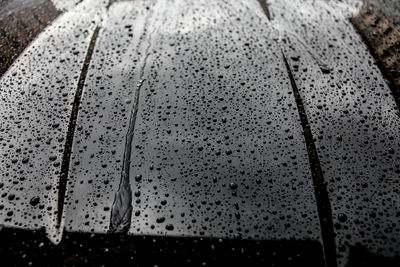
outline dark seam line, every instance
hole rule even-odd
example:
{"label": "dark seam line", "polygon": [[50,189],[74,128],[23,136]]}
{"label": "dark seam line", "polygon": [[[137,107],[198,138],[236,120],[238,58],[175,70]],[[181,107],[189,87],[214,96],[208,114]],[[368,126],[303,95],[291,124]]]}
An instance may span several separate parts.
{"label": "dark seam line", "polygon": [[304,109],[303,102],[288,62],[283,51],[281,51],[285,64],[286,68],[291,84],[296,102],[297,107],[303,130],[306,143],[309,160],[312,176],[314,191],[316,199],[319,218],[320,222],[325,262],[327,267],[337,267],[336,258],[336,252],[335,237],[332,218],[332,214],[330,202],[319,159],[309,123]]}
{"label": "dark seam line", "polygon": [[[331,206],[322,170],[310,127],[299,91],[283,50],[281,50],[287,72],[290,80],[294,95],[306,143],[309,160],[312,176],[315,198],[316,198],[318,214],[320,222],[324,256],[325,260],[325,265],[328,267],[337,267],[336,256],[336,252],[335,235],[333,226]],[[258,0],[268,20],[271,21],[271,17],[266,0]]]}
{"label": "dark seam line", "polygon": [[61,222],[63,213],[65,196],[66,192],[67,183],[69,168],[70,161],[74,135],[76,126],[76,122],[79,110],[79,107],[81,102],[81,98],[85,81],[97,38],[101,27],[97,26],[92,36],[82,68],[81,73],[79,78],[75,95],[72,109],[69,121],[69,124],[66,139],[63,155],[59,185],[58,192],[58,204],[57,223],[57,227],[60,227]]}
{"label": "dark seam line", "polygon": [[108,11],[111,6],[117,1],[115,0],[109,0],[108,5],[107,3],[106,10]]}
{"label": "dark seam line", "polygon": [[272,20],[271,15],[268,8],[267,0],[258,0],[258,1],[262,8],[269,21],[271,21]]}
{"label": "dark seam line", "polygon": [[387,81],[386,83],[390,89],[393,95],[395,102],[397,106],[398,110],[400,110],[400,89],[396,84],[394,80],[390,74],[389,76],[389,70],[384,65],[379,56],[374,49],[371,44],[371,40],[368,39],[366,35],[364,35],[363,30],[358,27],[353,18],[348,19],[353,26],[355,30],[361,37],[364,43],[367,47],[370,53],[373,57],[380,71],[380,72],[386,80]]}

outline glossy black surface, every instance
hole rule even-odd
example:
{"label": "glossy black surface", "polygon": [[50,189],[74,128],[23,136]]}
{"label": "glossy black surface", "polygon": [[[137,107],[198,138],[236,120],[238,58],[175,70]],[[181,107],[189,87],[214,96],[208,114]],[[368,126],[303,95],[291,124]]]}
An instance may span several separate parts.
{"label": "glossy black surface", "polygon": [[[268,38],[272,31],[261,24],[266,22],[257,2],[218,3],[212,2],[157,1],[156,5],[124,2],[111,5],[109,18],[100,34],[84,93],[69,180],[71,187],[67,218],[67,230],[103,232],[117,228],[123,229],[130,225],[129,234],[156,234],[229,237],[241,236],[246,238],[271,239],[297,237],[319,239],[319,226],[305,146],[294,101],[278,45]],[[125,217],[131,212],[133,217],[127,223]]]}
{"label": "glossy black surface", "polygon": [[[32,250],[30,256],[54,261],[63,256],[69,265],[90,262],[112,264],[116,262],[146,264],[146,260],[161,254],[168,261],[168,251],[179,258],[171,264],[189,260],[200,263],[220,264],[230,254],[232,262],[260,264],[264,261],[269,263],[320,266],[327,235],[335,245],[339,266],[369,266],[398,263],[400,235],[400,114],[386,82],[364,43],[348,20],[360,10],[362,2],[354,0],[271,0],[264,6],[257,1],[186,1],[182,0],[122,1],[71,0],[65,3],[54,1],[65,12],[28,47],[0,81],[0,225],[5,227],[0,234],[9,246],[0,246],[0,256],[24,258],[18,252]],[[64,150],[70,124],[76,126],[69,129],[71,154],[67,178],[60,183],[62,160],[70,157]],[[319,188],[327,187],[326,205],[333,208],[326,217],[315,199],[321,199]],[[42,233],[27,231],[44,228],[54,244],[60,242],[65,227],[66,232],[59,247],[44,241]],[[334,228],[328,235],[320,220],[333,222]],[[73,106],[79,112],[75,124],[70,121]],[[74,99],[77,88],[83,88],[82,96]],[[80,256],[81,261],[69,261],[71,254]],[[66,203],[59,202],[60,193],[66,196]],[[108,232],[116,232],[123,235],[101,235]],[[103,254],[112,250],[113,258]],[[204,255],[196,252],[204,248]],[[331,260],[327,266],[336,266]]]}
{"label": "glossy black surface", "polygon": [[31,229],[46,228],[50,238],[56,241],[60,238],[60,232],[55,223],[57,212],[58,185],[66,133],[73,99],[82,65],[91,34],[100,18],[99,14],[100,10],[92,9],[89,13],[85,2],[76,9],[62,15],[35,40],[25,51],[2,78],[0,83],[1,101],[0,111],[2,122],[0,127],[1,157],[0,163],[1,173],[0,193],[1,197],[0,221],[2,225]]}
{"label": "glossy black surface", "polygon": [[328,75],[319,70],[318,63],[307,52],[304,45],[290,35],[283,35],[285,53],[291,58],[290,64],[294,71],[294,76],[301,95],[314,137],[328,189],[332,207],[332,216],[335,228],[337,252],[339,259],[339,265],[345,264],[350,247],[359,244],[366,247],[370,252],[380,255],[391,256],[400,255],[400,228],[396,226],[400,223],[400,195],[398,189],[400,185],[400,128],[399,111],[387,85],[368,50],[347,18],[357,14],[359,6],[352,0],[347,4],[341,1],[291,1],[271,1],[272,23],[290,30],[306,42],[332,70]]}

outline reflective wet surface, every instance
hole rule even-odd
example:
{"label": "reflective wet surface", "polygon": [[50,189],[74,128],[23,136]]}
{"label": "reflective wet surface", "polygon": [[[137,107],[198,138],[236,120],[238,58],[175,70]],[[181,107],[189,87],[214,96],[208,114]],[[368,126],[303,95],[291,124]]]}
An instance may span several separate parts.
{"label": "reflective wet surface", "polygon": [[[43,227],[47,229],[49,236],[55,240],[59,238],[55,223],[57,211],[58,186],[65,139],[73,99],[79,75],[91,34],[100,18],[98,11],[92,9],[86,13],[76,10],[63,14],[30,45],[9,70],[5,73],[0,82],[1,100],[1,114],[2,122],[0,130],[1,150],[1,200],[0,219],[2,225],[22,228],[37,229]],[[85,9],[83,4],[79,9]]]}
{"label": "reflective wet surface", "polygon": [[[272,31],[266,27],[255,27],[265,22],[256,2],[252,7],[243,2],[233,6],[227,3],[217,4],[198,1],[169,3],[158,0],[157,5],[138,9],[136,3],[117,3],[111,7],[110,13],[117,12],[124,20],[114,26],[115,22],[107,21],[100,35],[98,53],[94,55],[83,99],[78,128],[70,179],[71,191],[67,230],[105,231],[111,228],[128,228],[131,234],[150,234],[199,235],[223,237],[271,238],[310,237],[317,239],[320,231],[306,153],[294,99],[285,73],[281,71],[284,67],[278,46],[268,38]],[[141,22],[146,29],[142,35],[139,27]],[[127,223],[124,216],[132,214]],[[234,27],[239,20],[242,28]],[[170,18],[162,14],[174,14]]]}
{"label": "reflective wet surface", "polygon": [[315,139],[321,165],[328,188],[331,201],[336,238],[337,253],[340,264],[351,246],[361,244],[374,253],[393,256],[399,254],[400,229],[396,226],[399,222],[399,192],[398,194],[400,167],[400,128],[399,111],[387,85],[370,54],[351,24],[344,18],[355,11],[345,5],[332,1],[328,3],[321,1],[305,8],[304,1],[271,1],[271,13],[276,15],[272,21],[291,29],[307,41],[332,68],[331,74],[325,74],[320,71],[315,61],[295,39],[288,37],[285,49],[287,55],[295,60],[290,61],[299,90],[305,103],[305,107]]}
{"label": "reflective wet surface", "polygon": [[[94,248],[105,240],[118,238],[105,246],[125,255],[141,250],[127,244],[138,242],[148,247],[151,242],[158,244],[160,251],[169,244],[173,247],[199,248],[195,240],[208,239],[203,248],[215,247],[218,242],[227,242],[230,249],[239,250],[231,239],[240,239],[246,256],[254,249],[264,256],[249,256],[256,265],[266,262],[282,265],[307,263],[312,266],[372,266],[377,262],[393,264],[399,256],[400,223],[400,113],[388,83],[370,51],[350,21],[362,8],[362,1],[316,1],[306,0],[234,1],[117,1],[52,1],[62,14],[36,38],[0,79],[0,111],[2,122],[0,129],[0,222],[5,228],[0,232],[6,240],[28,238],[40,240],[42,233],[29,230],[45,228],[47,235],[57,246],[39,240],[31,246],[59,252],[67,260],[71,242]],[[8,257],[14,253],[3,247],[0,252]],[[154,235],[153,241],[138,241]],[[309,250],[315,251],[315,259],[309,254]],[[27,229],[14,232],[10,228]],[[221,249],[215,255],[225,255]],[[67,265],[80,264],[66,261]]]}

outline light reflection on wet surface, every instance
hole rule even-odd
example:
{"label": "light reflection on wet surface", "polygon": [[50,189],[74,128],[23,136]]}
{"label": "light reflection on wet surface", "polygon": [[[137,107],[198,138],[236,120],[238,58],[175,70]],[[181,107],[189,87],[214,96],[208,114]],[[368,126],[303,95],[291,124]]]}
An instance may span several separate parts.
{"label": "light reflection on wet surface", "polygon": [[73,96],[92,33],[96,26],[101,27],[85,83],[75,134],[68,181],[65,226],[67,231],[107,233],[111,227],[136,235],[150,235],[236,237],[255,239],[303,239],[322,240],[306,147],[295,101],[281,52],[286,55],[305,108],[328,189],[340,266],[344,266],[350,248],[360,244],[373,253],[386,256],[398,256],[399,188],[400,131],[399,112],[387,85],[365,45],[348,20],[362,7],[359,1],[268,1],[271,21],[267,19],[257,1],[165,1],[125,1],[108,6],[108,2],[84,1],[76,7],[74,0],[58,7],[66,11],[23,54],[0,81],[2,126],[0,132],[2,178],[0,188],[2,194],[0,220],[5,226],[34,229],[45,226],[55,241],[61,234],[55,226],[60,166]]}

